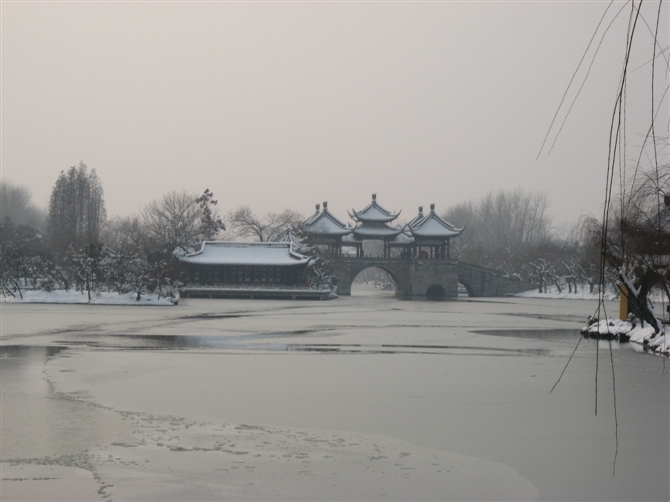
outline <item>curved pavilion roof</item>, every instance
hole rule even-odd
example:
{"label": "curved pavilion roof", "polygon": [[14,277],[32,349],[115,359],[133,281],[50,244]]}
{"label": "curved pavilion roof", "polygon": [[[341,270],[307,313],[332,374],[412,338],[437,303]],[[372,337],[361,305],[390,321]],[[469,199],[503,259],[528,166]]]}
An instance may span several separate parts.
{"label": "curved pavilion roof", "polygon": [[462,233],[465,227],[458,228],[445,220],[435,213],[435,204],[431,204],[431,210],[429,214],[421,219],[416,218],[409,223],[408,227],[411,233],[415,238],[424,239],[428,238],[437,239],[441,239],[458,236]]}
{"label": "curved pavilion roof", "polygon": [[394,220],[399,216],[400,212],[396,213],[392,213],[378,204],[376,200],[376,194],[372,193],[372,202],[361,211],[352,210],[352,212],[348,212],[349,216],[354,220],[361,223],[387,223]]}
{"label": "curved pavilion roof", "polygon": [[328,211],[327,202],[323,202],[323,209],[317,204],[315,213],[303,222],[303,231],[314,238],[313,243],[324,242],[328,243],[339,242],[346,244],[358,244],[367,239],[375,239],[384,240],[395,246],[405,246],[421,242],[425,245],[442,245],[450,238],[460,235],[465,227],[459,228],[445,220],[435,213],[435,204],[431,204],[429,215],[424,215],[423,206],[419,206],[419,212],[410,222],[403,227],[398,226],[393,227],[388,224],[397,218],[401,212],[391,213],[376,202],[376,194],[373,194],[371,203],[361,211],[348,212],[351,218],[357,222],[356,228],[346,225]]}
{"label": "curved pavilion roof", "polygon": [[393,228],[384,223],[379,224],[363,224],[355,228],[353,231],[354,236],[358,239],[386,239],[395,237],[403,232],[403,228]]}
{"label": "curved pavilion roof", "polygon": [[402,232],[389,241],[391,245],[396,247],[403,246],[407,246],[415,243],[415,239],[412,236],[407,234],[403,228],[403,232]]}
{"label": "curved pavilion roof", "polygon": [[415,224],[421,220],[425,218],[425,216],[423,212],[423,206],[419,206],[418,209],[418,213],[406,226],[410,226]]}
{"label": "curved pavilion roof", "polygon": [[319,205],[316,206],[316,213],[303,222],[303,231],[308,234],[323,236],[339,237],[350,234],[355,229],[346,225],[328,211],[327,202],[323,202],[323,211],[319,211]]}

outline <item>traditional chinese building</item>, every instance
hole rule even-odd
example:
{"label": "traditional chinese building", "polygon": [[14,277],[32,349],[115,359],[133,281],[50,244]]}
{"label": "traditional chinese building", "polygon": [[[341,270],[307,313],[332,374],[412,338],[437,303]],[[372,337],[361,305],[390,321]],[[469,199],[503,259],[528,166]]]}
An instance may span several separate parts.
{"label": "traditional chinese building", "polygon": [[362,245],[364,240],[382,240],[384,245],[383,256],[386,258],[390,257],[391,242],[395,240],[404,230],[400,227],[392,228],[389,224],[399,216],[400,212],[396,213],[392,213],[377,203],[376,194],[372,194],[372,200],[370,204],[360,211],[353,210],[347,214],[357,223],[352,233],[353,239],[348,240],[347,244],[356,247],[357,251],[357,256],[363,256],[363,250]]}
{"label": "traditional chinese building", "polygon": [[342,252],[343,238],[350,235],[354,229],[350,226],[346,225],[328,211],[328,204],[326,200],[323,203],[323,210],[320,210],[320,205],[316,204],[316,212],[302,223],[302,231],[307,237],[310,244],[326,246],[332,256],[341,256]]}
{"label": "traditional chinese building", "polygon": [[182,297],[234,297],[257,298],[327,298],[330,291],[318,291],[305,287],[306,271],[310,258],[300,253],[300,245],[289,235],[284,242],[244,242],[204,241],[200,250],[179,258],[183,266],[183,279],[186,284],[181,291]]}
{"label": "traditional chinese building", "polygon": [[435,213],[435,204],[431,204],[430,214],[425,215],[421,206],[417,215],[404,227],[391,225],[399,216],[400,212],[390,212],[377,202],[376,194],[372,194],[372,202],[360,211],[353,210],[347,213],[356,223],[355,228],[343,223],[328,211],[326,201],[322,211],[318,204],[316,212],[302,224],[308,244],[327,246],[331,257],[343,256],[342,247],[354,247],[356,257],[364,257],[363,244],[364,240],[377,240],[383,242],[383,258],[391,258],[393,249],[399,250],[393,255],[402,258],[450,259],[450,240],[460,235],[465,229],[456,227]]}
{"label": "traditional chinese building", "polygon": [[423,216],[422,207],[419,208],[419,214],[406,226],[414,241],[412,245],[412,256],[420,258],[450,259],[450,239],[461,235],[465,227],[459,228],[456,227],[439,216],[435,211],[435,203],[430,206],[431,210],[428,215]]}

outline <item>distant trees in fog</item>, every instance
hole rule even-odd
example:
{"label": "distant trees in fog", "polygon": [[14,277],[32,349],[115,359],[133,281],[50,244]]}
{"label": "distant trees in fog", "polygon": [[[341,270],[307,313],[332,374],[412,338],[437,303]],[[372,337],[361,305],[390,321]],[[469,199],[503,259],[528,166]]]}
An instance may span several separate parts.
{"label": "distant trees in fog", "polygon": [[174,296],[179,275],[175,251],[183,253],[195,250],[202,241],[224,238],[225,226],[216,209],[217,202],[212,192],[207,189],[200,195],[174,191],[148,203],[138,215],[106,221],[106,217],[102,185],[94,170],[89,172],[85,164],[81,164],[59,174],[52,191],[46,223],[46,233],[39,230],[43,225],[39,210],[31,203],[29,190],[4,181],[2,185],[3,219],[0,223],[0,286],[3,294],[22,295],[22,289],[78,289],[88,294],[100,288],[124,293],[135,292],[138,298],[147,291],[166,296]]}
{"label": "distant trees in fog", "polygon": [[41,229],[46,218],[46,214],[44,210],[36,206],[32,201],[32,196],[30,191],[27,187],[18,186],[7,180],[3,179],[0,182],[0,220],[10,218],[14,225],[27,225],[36,229]]}
{"label": "distant trees in fog", "polygon": [[551,218],[547,215],[548,203],[546,195],[517,189],[509,191],[490,192],[478,201],[471,201],[453,206],[445,211],[444,218],[458,226],[467,225],[466,231],[452,242],[452,256],[463,261],[501,270],[511,277],[516,276],[532,282],[543,292],[550,284],[561,290],[564,280],[569,292],[576,290],[576,282],[589,283],[591,291],[596,280],[598,262],[590,243],[579,230],[580,224],[557,230],[553,227]]}

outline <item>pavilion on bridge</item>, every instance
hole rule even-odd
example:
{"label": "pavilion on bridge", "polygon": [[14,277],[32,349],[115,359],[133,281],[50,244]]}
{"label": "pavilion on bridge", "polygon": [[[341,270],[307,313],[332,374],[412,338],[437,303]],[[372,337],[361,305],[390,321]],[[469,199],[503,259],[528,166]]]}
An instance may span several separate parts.
{"label": "pavilion on bridge", "polygon": [[397,249],[400,258],[450,259],[450,240],[460,235],[465,227],[460,228],[456,227],[435,213],[435,204],[431,204],[429,215],[423,215],[423,207],[419,207],[419,213],[407,224],[403,227],[399,225],[391,226],[401,212],[391,212],[381,206],[376,199],[376,194],[372,194],[372,202],[360,211],[353,210],[347,213],[356,225],[345,224],[328,211],[327,201],[323,203],[323,211],[317,205],[315,213],[303,223],[302,230],[306,236],[306,242],[312,245],[326,246],[331,256],[338,257],[343,255],[342,247],[350,247],[355,249],[356,257],[364,257],[363,244],[364,240],[377,240],[383,242],[383,258],[392,258],[392,250]]}

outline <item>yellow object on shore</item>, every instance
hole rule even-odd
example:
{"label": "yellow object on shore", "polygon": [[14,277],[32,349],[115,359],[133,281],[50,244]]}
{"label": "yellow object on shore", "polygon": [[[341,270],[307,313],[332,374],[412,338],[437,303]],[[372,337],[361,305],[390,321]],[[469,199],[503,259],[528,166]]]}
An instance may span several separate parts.
{"label": "yellow object on shore", "polygon": [[620,295],[620,313],[619,315],[621,320],[625,321],[628,317],[628,287],[623,283],[620,287],[621,292]]}

